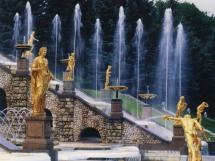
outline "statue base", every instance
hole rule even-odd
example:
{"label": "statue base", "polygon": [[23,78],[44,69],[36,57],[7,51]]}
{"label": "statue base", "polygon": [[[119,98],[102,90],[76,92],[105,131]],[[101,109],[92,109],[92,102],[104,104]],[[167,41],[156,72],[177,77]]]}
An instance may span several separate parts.
{"label": "statue base", "polygon": [[23,151],[52,151],[53,149],[53,143],[50,137],[51,137],[51,123],[52,119],[49,117],[41,115],[37,116],[31,116],[26,118],[26,137],[23,144]]}
{"label": "statue base", "polygon": [[183,154],[186,154],[187,148],[185,140],[184,131],[182,126],[180,125],[173,125],[173,135],[172,142],[170,144],[170,149],[174,150],[178,150],[179,151]]}
{"label": "statue base", "polygon": [[111,90],[107,90],[103,89],[99,92],[102,93],[100,95],[100,99],[103,101],[110,102],[112,97],[112,91]]}
{"label": "statue base", "polygon": [[70,95],[74,96],[75,94],[75,84],[74,80],[70,81],[63,81],[63,93],[61,94],[66,95]]}
{"label": "statue base", "polygon": [[17,69],[16,74],[19,75],[29,75],[29,60],[25,58],[19,58],[17,61]]}
{"label": "statue base", "polygon": [[111,102],[111,110],[110,117],[113,119],[122,119],[123,118],[122,107],[122,100],[120,99],[112,99]]}

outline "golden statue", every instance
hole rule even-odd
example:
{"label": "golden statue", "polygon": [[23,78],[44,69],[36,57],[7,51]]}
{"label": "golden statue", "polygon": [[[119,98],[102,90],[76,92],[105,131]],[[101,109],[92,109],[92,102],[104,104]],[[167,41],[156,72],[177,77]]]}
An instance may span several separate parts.
{"label": "golden statue", "polygon": [[180,99],[178,103],[177,102],[177,106],[176,117],[181,117],[182,112],[186,109],[187,105],[187,102],[186,104],[184,96],[180,96]]}
{"label": "golden statue", "polygon": [[45,103],[46,91],[48,90],[48,86],[51,79],[55,79],[54,78],[53,74],[49,71],[48,66],[48,61],[45,57],[47,52],[47,48],[45,47],[41,47],[39,50],[38,56],[34,59],[32,65],[31,70],[32,68],[31,83],[31,91],[32,103],[33,115],[43,115],[44,113]]}
{"label": "golden statue", "polygon": [[33,42],[36,41],[40,41],[36,39],[35,36],[35,32],[33,31],[30,36],[28,40],[27,45],[31,46],[31,49],[27,51],[26,51],[22,54],[22,58],[26,58],[30,56],[32,56],[33,46],[34,48]]}
{"label": "golden statue", "polygon": [[197,108],[197,120],[201,125],[202,121],[202,114],[206,108],[210,107],[209,106],[207,102],[202,102]]}
{"label": "golden statue", "polygon": [[174,117],[166,115],[165,116],[164,114],[163,119],[168,120],[172,120],[177,122],[181,124],[184,130],[184,133],[186,140],[188,148],[188,161],[202,161],[201,150],[201,140],[198,136],[197,131],[205,132],[197,120],[192,118],[191,117],[190,115],[186,115],[182,118]]}
{"label": "golden statue", "polygon": [[105,88],[103,89],[108,90],[109,90],[110,79],[111,73],[111,65],[108,65],[108,67],[106,71],[106,75],[105,84]]}
{"label": "golden statue", "polygon": [[69,81],[74,80],[74,76],[75,62],[75,53],[73,52],[69,55],[68,59],[64,59],[60,61],[65,62],[67,63],[66,74],[64,75],[64,79],[62,80],[67,81]]}

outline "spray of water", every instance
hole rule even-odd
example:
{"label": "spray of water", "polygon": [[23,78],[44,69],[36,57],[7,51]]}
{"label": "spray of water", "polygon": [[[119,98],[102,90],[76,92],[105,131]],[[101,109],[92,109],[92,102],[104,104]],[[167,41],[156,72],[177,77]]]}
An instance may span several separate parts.
{"label": "spray of water", "polygon": [[[16,13],[14,17],[14,21],[13,34],[13,39],[12,37],[14,46],[14,48],[17,43],[18,43],[20,34],[20,18],[19,13]],[[17,50],[14,51],[14,55],[15,57],[17,62]]]}
{"label": "spray of water", "polygon": [[101,28],[100,19],[96,19],[95,28],[94,40],[94,44],[96,47],[96,54],[95,61],[96,59],[95,70],[95,77],[96,81],[95,83],[96,95],[96,99],[98,96],[98,84],[99,86],[98,77],[98,73],[100,61],[100,57],[99,54],[101,51],[102,42],[101,37]]}
{"label": "spray of water", "polygon": [[74,12],[74,37],[73,48],[76,54],[77,41],[81,40],[80,39],[80,34],[81,20],[82,12],[81,14],[80,5],[78,4],[76,4]]}
{"label": "spray of water", "polygon": [[143,24],[141,20],[142,19],[138,19],[137,24],[135,37],[136,43],[135,41],[136,46],[137,58],[137,85],[136,96],[137,100],[136,103],[137,107],[136,105],[137,111],[137,118],[139,115],[139,104],[138,95],[140,91],[139,92],[140,84],[140,61],[141,57],[140,59],[142,52],[141,53],[142,42],[143,44],[142,39],[144,30],[143,28]]}
{"label": "spray of water", "polygon": [[25,36],[26,36],[26,37],[28,40],[32,32],[33,24],[33,16],[32,15],[30,2],[28,1],[26,4],[26,19],[25,17],[26,25],[25,23],[26,27],[26,32],[27,32]]}
{"label": "spray of water", "polygon": [[119,10],[119,17],[117,25],[116,36],[115,35],[116,47],[116,54],[117,52],[115,59],[114,57],[115,73],[117,73],[117,78],[118,80],[117,85],[121,84],[121,78],[123,71],[125,63],[125,21],[124,23],[125,19],[124,8],[121,6]]}
{"label": "spray of water", "polygon": [[171,100],[172,99],[168,97],[174,96],[172,94],[173,87],[174,89],[173,84],[174,74],[172,73],[173,67],[174,62],[173,61],[173,36],[173,21],[172,10],[169,8],[165,10],[165,14],[164,17],[162,34],[160,42],[160,47],[159,60],[157,74],[156,80],[157,78],[157,83],[158,89],[157,87],[157,92],[159,95],[161,100],[159,101],[165,102],[165,108],[167,111],[167,107],[169,106],[169,100]]}
{"label": "spray of water", "polygon": [[185,35],[183,27],[184,26],[180,23],[178,26],[177,30],[176,47],[176,56],[177,66],[176,70],[177,68],[178,77],[177,76],[178,82],[177,80],[178,84],[178,96],[181,96],[182,94],[182,73],[183,75],[182,70],[182,59],[184,59],[185,47]]}
{"label": "spray of water", "polygon": [[60,51],[61,35],[61,22],[60,18],[58,14],[56,14],[52,22],[53,27],[52,34],[53,39],[55,47],[55,58],[54,69],[54,73],[56,77],[57,75],[57,61],[59,56],[58,54]]}
{"label": "spray of water", "polygon": [[[80,29],[82,25],[81,20],[82,13],[81,12],[80,5],[78,4],[76,4],[74,11],[74,20],[73,18],[74,26],[74,30],[73,45],[73,49],[75,53],[76,61],[77,59],[76,70],[75,74],[80,80],[81,74],[81,69],[79,63],[80,65],[80,59],[81,43],[81,36]],[[80,86],[80,84],[75,84],[78,86]],[[78,81],[77,83],[79,83]]]}

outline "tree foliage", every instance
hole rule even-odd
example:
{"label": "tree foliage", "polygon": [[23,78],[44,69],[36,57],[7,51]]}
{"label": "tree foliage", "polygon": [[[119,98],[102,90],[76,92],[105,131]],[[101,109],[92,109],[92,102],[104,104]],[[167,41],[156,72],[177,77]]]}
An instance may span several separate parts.
{"label": "tree foliage", "polygon": [[[187,36],[187,61],[188,65],[186,69],[186,75],[185,80],[187,85],[185,91],[188,102],[194,112],[196,107],[202,101],[206,101],[210,104],[209,113],[210,117],[215,117],[215,73],[214,75],[215,67],[215,17],[206,15],[208,14],[200,11],[194,4],[186,3],[180,3],[176,0],[160,1],[153,2],[148,0],[75,0],[71,1],[67,0],[30,0],[34,17],[34,29],[40,42],[38,46],[45,44],[50,46],[51,24],[52,19],[57,12],[61,16],[63,32],[62,32],[64,55],[71,51],[70,42],[72,37],[73,21],[73,11],[76,3],[80,4],[82,12],[82,21],[83,25],[81,31],[85,46],[84,55],[85,60],[90,58],[93,51],[92,42],[92,35],[94,32],[94,25],[96,18],[100,18],[102,26],[103,45],[101,54],[103,61],[101,72],[104,75],[105,68],[111,61],[113,55],[114,37],[119,7],[124,5],[126,16],[126,31],[127,63],[129,66],[127,73],[129,89],[132,89],[133,83],[133,73],[136,62],[133,43],[133,38],[136,26],[136,22],[140,17],[144,24],[145,33],[144,36],[144,51],[146,56],[141,71],[145,74],[141,76],[144,81],[144,85],[148,84],[152,87],[156,68],[156,64],[158,56],[158,46],[161,30],[163,17],[165,9],[171,7],[173,11],[175,31],[179,22],[183,22]],[[12,47],[11,42],[13,23],[13,17],[17,11],[22,15],[24,15],[26,0],[0,0],[0,41],[2,53],[10,53]],[[86,74],[85,77],[90,77],[90,68],[93,62],[89,62],[82,64]],[[132,94],[132,90],[128,91]],[[90,84],[88,80],[88,85]]]}

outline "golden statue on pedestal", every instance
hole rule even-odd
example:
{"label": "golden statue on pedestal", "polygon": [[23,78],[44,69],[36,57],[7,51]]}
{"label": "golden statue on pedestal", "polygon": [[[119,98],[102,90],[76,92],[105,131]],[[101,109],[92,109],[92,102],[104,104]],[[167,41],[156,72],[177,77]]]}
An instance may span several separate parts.
{"label": "golden statue on pedestal", "polygon": [[32,54],[32,53],[34,46],[33,42],[35,41],[39,42],[37,41],[40,41],[35,38],[35,32],[33,31],[30,36],[28,40],[27,45],[28,45],[32,48],[30,50],[26,51],[23,53],[22,54],[21,58],[22,56],[22,58],[26,58],[33,55]]}
{"label": "golden statue on pedestal", "polygon": [[39,50],[38,56],[34,59],[32,64],[31,71],[32,69],[31,80],[31,91],[32,103],[33,115],[44,115],[45,102],[46,92],[48,90],[48,86],[51,79],[55,79],[54,78],[53,74],[49,71],[48,66],[48,61],[45,57],[47,52],[47,48],[45,47],[41,47]]}
{"label": "golden statue on pedestal", "polygon": [[186,115],[182,118],[174,117],[166,115],[165,116],[164,114],[163,119],[168,120],[172,120],[177,122],[181,124],[184,130],[184,133],[186,140],[188,148],[188,161],[202,161],[201,150],[201,140],[198,136],[198,135],[197,131],[204,132],[203,128],[201,126],[197,120],[196,119],[192,119],[190,115]]}
{"label": "golden statue on pedestal", "polygon": [[210,107],[209,106],[207,102],[202,102],[197,108],[197,120],[201,125],[202,121],[202,114],[206,108]]}
{"label": "golden statue on pedestal", "polygon": [[75,62],[75,53],[73,52],[69,55],[68,59],[64,59],[60,61],[65,62],[67,63],[66,74],[64,76],[63,80],[66,81],[70,81],[74,80],[74,76]]}
{"label": "golden statue on pedestal", "polygon": [[180,117],[182,113],[186,108],[187,106],[187,102],[186,104],[184,96],[180,96],[180,99],[178,103],[177,102],[177,106],[176,117]]}
{"label": "golden statue on pedestal", "polygon": [[105,85],[104,89],[106,90],[109,90],[110,79],[111,73],[111,65],[108,65],[108,67],[106,71],[106,76],[105,83],[104,87]]}

